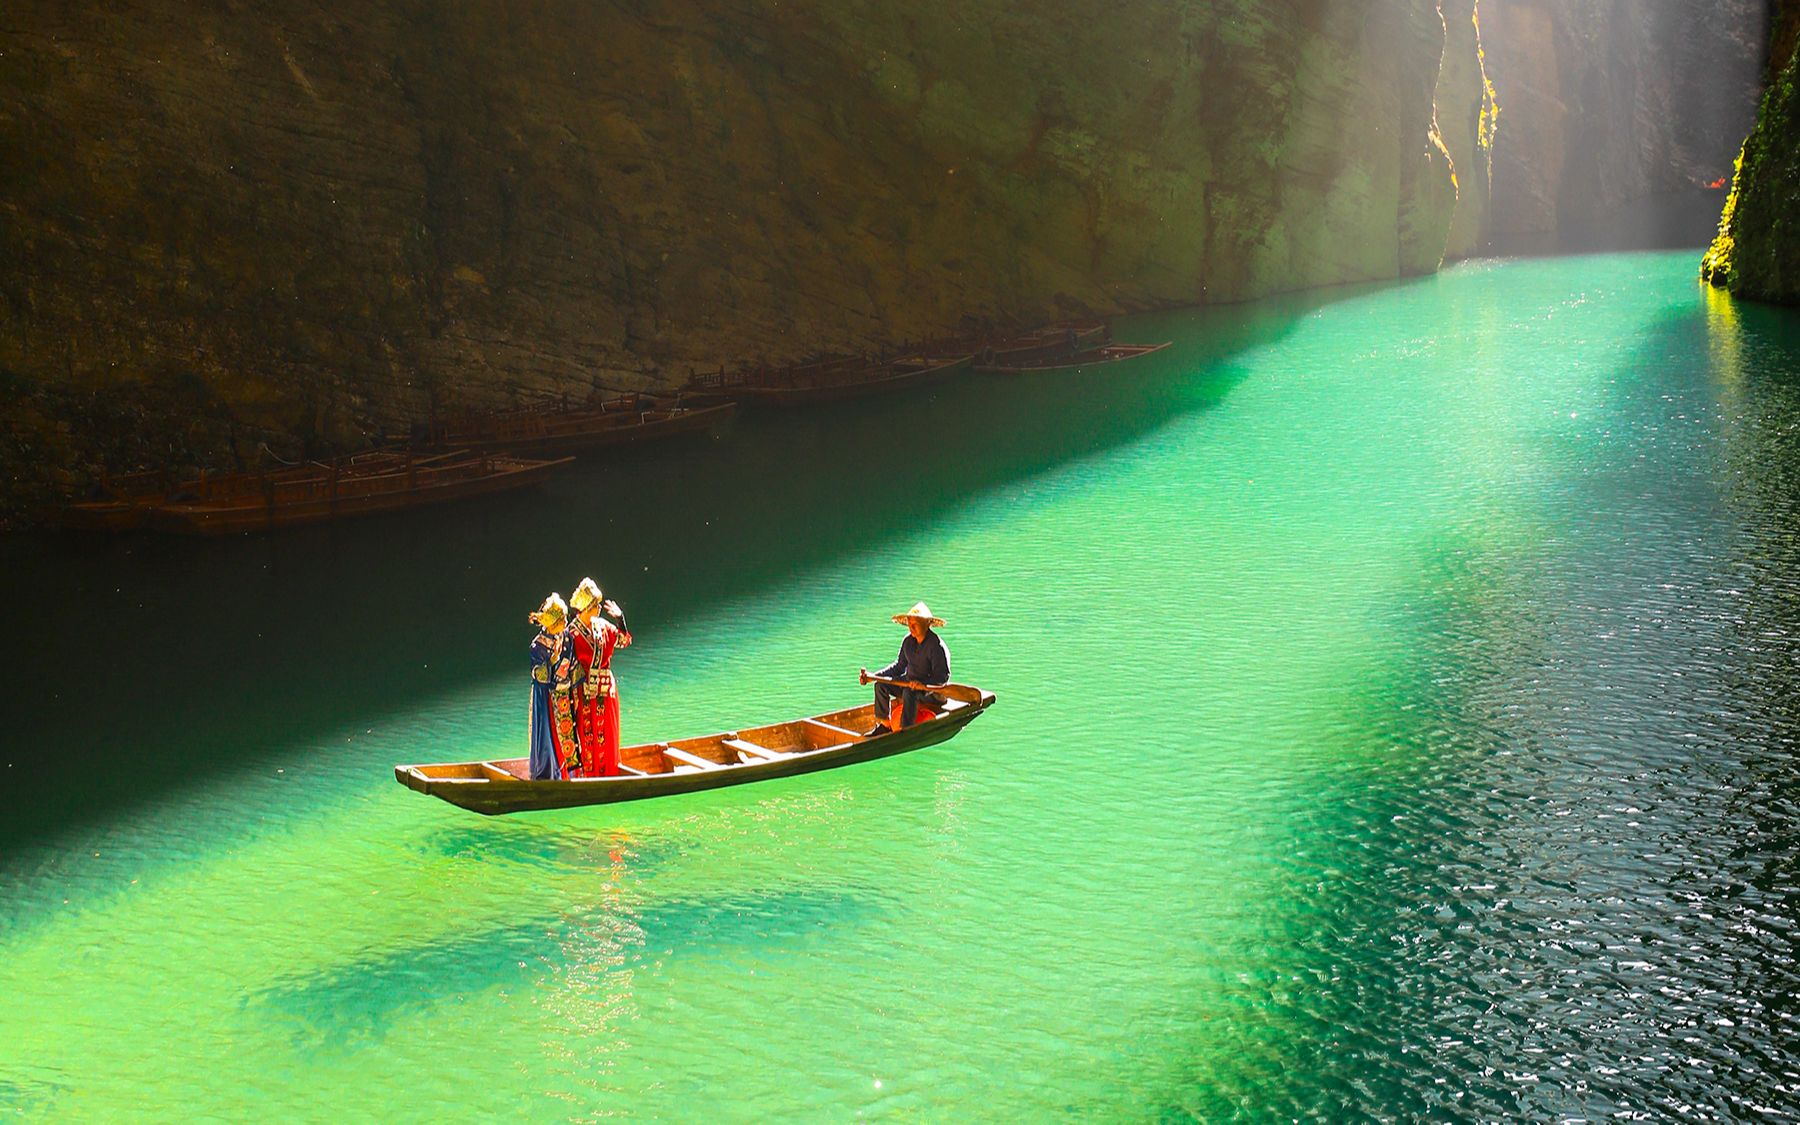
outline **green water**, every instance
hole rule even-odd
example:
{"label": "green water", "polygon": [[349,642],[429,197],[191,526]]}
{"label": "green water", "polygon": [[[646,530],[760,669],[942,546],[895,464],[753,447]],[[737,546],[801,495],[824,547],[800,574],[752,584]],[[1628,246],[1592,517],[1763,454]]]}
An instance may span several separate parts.
{"label": "green water", "polygon": [[[1800,703],[1800,318],[1703,291],[1686,253],[1467,264],[1414,283],[1125,321],[1121,338],[1175,340],[1167,352],[1093,377],[973,378],[920,395],[791,418],[748,418],[719,445],[580,470],[541,493],[383,523],[219,544],[19,538],[0,547],[9,578],[0,900],[0,1106],[51,1119],[814,1118],[1230,1118],[1747,1117],[1800,1110]],[[619,657],[627,742],[698,733],[853,703],[856,667],[890,660],[901,633],[886,617],[923,597],[944,618],[957,678],[997,692],[995,708],[945,746],[831,774],[617,808],[484,820],[397,787],[391,764],[523,753],[525,612],[590,570],[628,607],[639,644]]]}

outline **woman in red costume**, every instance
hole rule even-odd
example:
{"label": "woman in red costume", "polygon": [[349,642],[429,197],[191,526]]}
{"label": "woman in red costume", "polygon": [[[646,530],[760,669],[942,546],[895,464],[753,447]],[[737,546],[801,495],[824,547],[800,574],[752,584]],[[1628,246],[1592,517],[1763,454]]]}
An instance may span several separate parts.
{"label": "woman in red costume", "polygon": [[[617,689],[609,664],[616,649],[631,645],[632,638],[617,602],[603,601],[601,591],[591,578],[584,578],[568,601],[575,618],[569,628],[575,665],[572,676],[576,734],[581,750],[579,776],[611,776],[619,773],[620,713]],[[617,620],[617,624],[600,616],[601,610]]]}

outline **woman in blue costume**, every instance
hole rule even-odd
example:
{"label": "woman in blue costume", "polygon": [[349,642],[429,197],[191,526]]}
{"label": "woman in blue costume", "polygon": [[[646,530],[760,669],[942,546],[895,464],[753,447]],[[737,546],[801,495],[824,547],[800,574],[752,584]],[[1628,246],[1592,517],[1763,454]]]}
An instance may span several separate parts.
{"label": "woman in blue costume", "polygon": [[567,607],[559,595],[552,593],[529,619],[539,626],[539,634],[531,641],[530,654],[532,683],[529,734],[531,776],[533,780],[557,780],[563,778],[564,746],[572,744],[573,733],[568,709],[569,665],[566,650]]}

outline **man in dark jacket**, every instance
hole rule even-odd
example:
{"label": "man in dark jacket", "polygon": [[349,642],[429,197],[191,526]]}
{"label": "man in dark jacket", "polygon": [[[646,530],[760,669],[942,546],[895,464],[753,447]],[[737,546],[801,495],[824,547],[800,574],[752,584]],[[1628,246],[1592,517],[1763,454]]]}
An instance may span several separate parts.
{"label": "man in dark jacket", "polygon": [[943,620],[932,615],[925,603],[919,602],[908,612],[894,616],[891,620],[908,627],[909,636],[903,640],[896,662],[874,674],[859,668],[860,682],[866,685],[876,678],[899,681],[904,687],[878,682],[875,687],[875,724],[864,737],[872,737],[887,733],[892,701],[897,698],[901,701],[899,728],[913,725],[921,702],[932,708],[941,708],[945,698],[929,689],[949,682],[950,675],[949,654],[940,637],[932,630],[945,624]]}

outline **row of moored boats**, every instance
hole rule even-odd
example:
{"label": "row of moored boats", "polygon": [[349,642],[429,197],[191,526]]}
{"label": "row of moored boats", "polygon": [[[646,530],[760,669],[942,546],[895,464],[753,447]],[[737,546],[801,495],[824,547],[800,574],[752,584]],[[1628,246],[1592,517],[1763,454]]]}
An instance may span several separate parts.
{"label": "row of moored boats", "polygon": [[1114,343],[1108,322],[1097,321],[1053,327],[1002,339],[975,337],[937,341],[889,357],[837,356],[782,367],[749,367],[697,375],[675,394],[598,395],[581,401],[549,397],[505,411],[464,411],[419,427],[404,445],[256,471],[220,472],[181,477],[166,473],[143,473],[106,480],[86,498],[59,509],[57,522],[74,529],[216,535],[268,530],[399,510],[533,486],[580,455],[593,455],[670,439],[722,435],[739,406],[797,406],[871,396],[930,383],[969,370],[1016,374],[1084,368],[1134,358],[1169,346]]}

